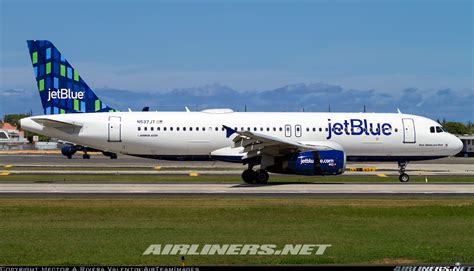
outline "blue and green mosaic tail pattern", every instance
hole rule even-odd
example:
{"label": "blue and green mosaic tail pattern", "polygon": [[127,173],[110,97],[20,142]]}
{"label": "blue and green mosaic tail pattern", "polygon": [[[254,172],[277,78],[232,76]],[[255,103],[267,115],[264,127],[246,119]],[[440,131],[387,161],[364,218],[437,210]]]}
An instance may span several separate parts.
{"label": "blue and green mosaic tail pattern", "polygon": [[103,103],[89,87],[78,73],[51,42],[46,40],[28,40],[27,42],[40,96],[44,110],[44,114],[48,115],[53,114],[78,113],[105,112],[112,112],[117,111]]}

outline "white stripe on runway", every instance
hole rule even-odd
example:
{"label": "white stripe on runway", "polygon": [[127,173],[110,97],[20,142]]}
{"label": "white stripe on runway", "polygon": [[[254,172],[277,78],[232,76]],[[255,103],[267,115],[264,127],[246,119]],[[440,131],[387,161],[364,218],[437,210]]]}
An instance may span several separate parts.
{"label": "white stripe on runway", "polygon": [[471,195],[474,194],[474,184],[281,184],[259,185],[227,184],[43,184],[38,184],[4,183],[0,185],[0,193],[56,194],[164,194],[273,194],[277,195],[294,194],[467,194]]}

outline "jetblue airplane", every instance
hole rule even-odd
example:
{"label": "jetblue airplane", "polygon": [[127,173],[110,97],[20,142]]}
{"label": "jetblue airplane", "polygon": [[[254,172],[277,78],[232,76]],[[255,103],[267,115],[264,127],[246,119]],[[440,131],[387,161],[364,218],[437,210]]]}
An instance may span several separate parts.
{"label": "jetblue airplane", "polygon": [[[347,161],[391,161],[399,163],[400,182],[408,182],[409,176],[404,172],[408,161],[435,159],[455,155],[462,149],[462,142],[455,136],[446,132],[439,123],[421,116],[399,113],[305,113],[235,112],[229,109],[211,109],[195,112],[120,112],[108,106],[96,96],[83,79],[51,42],[44,40],[28,40],[28,47],[45,115],[25,118],[18,121],[22,129],[66,141],[72,144],[62,149],[63,154],[70,157],[80,148],[99,150],[114,159],[117,153],[155,159],[180,160],[215,160],[245,164],[249,166],[242,174],[242,179],[247,183],[267,183],[270,173],[306,175],[338,175],[344,172]],[[89,158],[85,151],[84,158]]]}

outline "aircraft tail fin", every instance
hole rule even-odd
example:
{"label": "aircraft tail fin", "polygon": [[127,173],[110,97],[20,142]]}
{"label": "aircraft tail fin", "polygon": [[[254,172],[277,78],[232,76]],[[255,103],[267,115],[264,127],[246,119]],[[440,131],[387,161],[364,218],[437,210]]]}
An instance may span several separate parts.
{"label": "aircraft tail fin", "polygon": [[118,111],[104,104],[83,80],[83,79],[59,51],[50,41],[44,40],[28,40],[27,42],[35,76],[45,115],[71,113],[111,112]]}

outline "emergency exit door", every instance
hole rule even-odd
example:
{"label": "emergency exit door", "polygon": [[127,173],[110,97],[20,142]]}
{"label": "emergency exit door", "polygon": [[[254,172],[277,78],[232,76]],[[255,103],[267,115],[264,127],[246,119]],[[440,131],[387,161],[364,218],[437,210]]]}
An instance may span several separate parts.
{"label": "emergency exit door", "polygon": [[110,116],[112,117],[109,117],[108,128],[108,141],[111,142],[121,142],[121,117],[114,116]]}
{"label": "emergency exit door", "polygon": [[415,143],[416,141],[416,133],[414,124],[414,120],[410,118],[404,118],[402,119],[403,125],[403,132],[404,138],[403,143]]}
{"label": "emergency exit door", "polygon": [[285,124],[285,136],[287,137],[291,137],[291,125],[287,124],[286,126]]}

